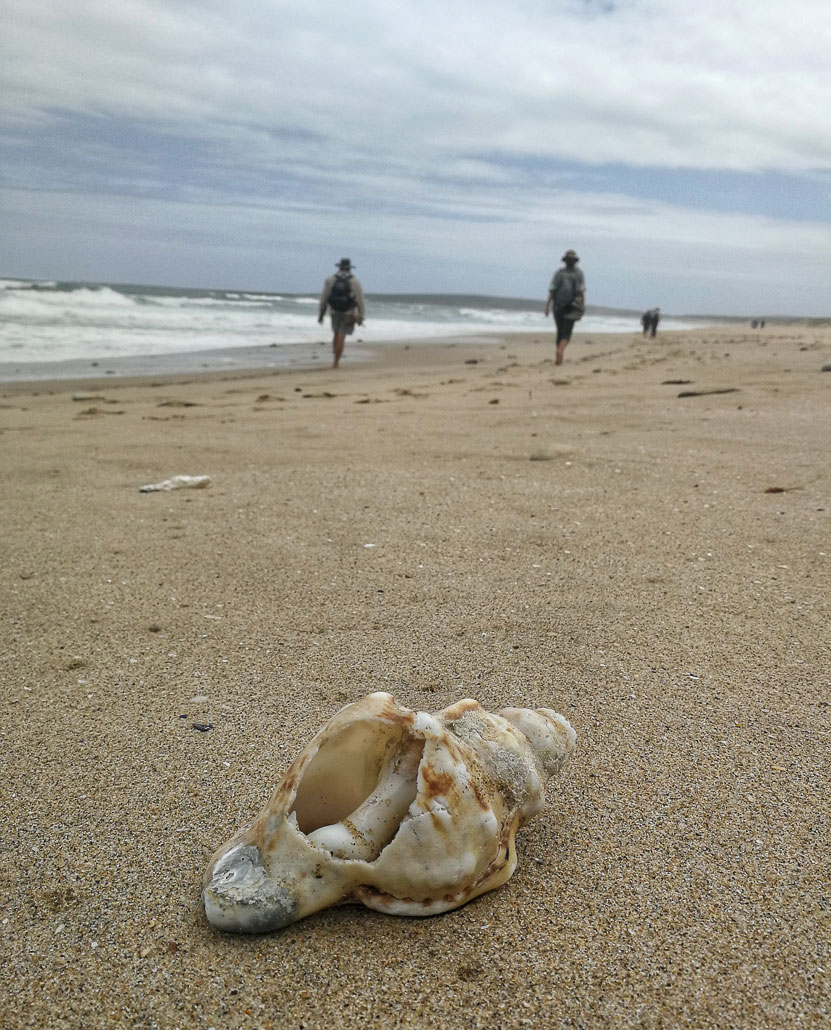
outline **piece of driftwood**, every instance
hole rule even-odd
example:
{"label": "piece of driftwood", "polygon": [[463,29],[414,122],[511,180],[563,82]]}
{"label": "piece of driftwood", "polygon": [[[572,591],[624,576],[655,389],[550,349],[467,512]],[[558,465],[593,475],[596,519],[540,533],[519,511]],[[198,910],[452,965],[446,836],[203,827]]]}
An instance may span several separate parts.
{"label": "piece of driftwood", "polygon": [[725,394],[734,392],[738,392],[738,388],[718,388],[714,389],[693,391],[682,391],[677,394],[678,398],[695,397],[716,394]]}

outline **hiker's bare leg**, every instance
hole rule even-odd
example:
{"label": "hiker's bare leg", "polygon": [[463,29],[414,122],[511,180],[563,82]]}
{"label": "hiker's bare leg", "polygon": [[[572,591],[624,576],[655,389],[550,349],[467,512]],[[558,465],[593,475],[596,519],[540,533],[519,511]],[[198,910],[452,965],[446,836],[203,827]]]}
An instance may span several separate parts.
{"label": "hiker's bare leg", "polygon": [[555,364],[560,366],[563,362],[564,351],[569,341],[565,339],[560,339],[557,344]]}
{"label": "hiker's bare leg", "polygon": [[345,338],[344,334],[339,332],[340,333],[335,333],[333,340],[333,353],[334,355],[333,368],[338,368],[340,359],[343,353]]}

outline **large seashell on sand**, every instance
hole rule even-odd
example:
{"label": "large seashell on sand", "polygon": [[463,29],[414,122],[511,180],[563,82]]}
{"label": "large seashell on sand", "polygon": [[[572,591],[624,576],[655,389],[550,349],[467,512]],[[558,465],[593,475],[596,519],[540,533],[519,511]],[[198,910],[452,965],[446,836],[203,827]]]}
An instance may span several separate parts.
{"label": "large seashell on sand", "polygon": [[576,733],[565,718],[550,709],[505,708],[495,716],[468,698],[434,714],[405,709],[387,693],[374,693],[340,710],[314,737],[289,768],[263,812],[214,854],[203,877],[203,899],[208,920],[220,930],[251,933],[273,931],[329,906],[356,902],[381,912],[410,916],[427,916],[451,910],[508,881],[516,866],[515,831],[544,809],[546,781],[566,763],[576,746]]}

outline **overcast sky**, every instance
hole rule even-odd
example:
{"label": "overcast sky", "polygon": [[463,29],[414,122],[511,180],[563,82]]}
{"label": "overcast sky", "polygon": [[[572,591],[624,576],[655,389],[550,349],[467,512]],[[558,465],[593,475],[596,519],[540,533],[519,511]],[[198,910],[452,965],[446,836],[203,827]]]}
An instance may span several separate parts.
{"label": "overcast sky", "polygon": [[301,292],[315,290],[340,256],[350,255],[368,292],[461,292],[542,298],[564,248],[577,248],[587,280],[589,303],[641,309],[655,304],[672,313],[831,315],[831,7],[826,0],[766,4],[750,0],[359,0],[3,0],[0,58],[0,275]]}

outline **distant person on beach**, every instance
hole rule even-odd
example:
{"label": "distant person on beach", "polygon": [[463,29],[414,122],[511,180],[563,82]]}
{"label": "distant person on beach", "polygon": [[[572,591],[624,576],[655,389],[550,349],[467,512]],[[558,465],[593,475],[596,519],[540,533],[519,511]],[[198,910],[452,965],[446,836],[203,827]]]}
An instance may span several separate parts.
{"label": "distant person on beach", "polygon": [[563,256],[564,267],[557,270],[553,276],[550,285],[544,311],[546,318],[552,308],[557,332],[556,365],[562,364],[565,349],[571,338],[575,321],[579,320],[585,312],[585,279],[582,271],[576,267],[579,257],[573,249],[568,249]]}
{"label": "distant person on beach", "polygon": [[327,308],[330,312],[333,335],[333,368],[338,368],[344,347],[345,337],[353,332],[354,326],[363,324],[365,313],[365,302],[361,283],[352,273],[352,266],[349,258],[342,258],[338,264],[338,270],[335,274],[328,276],[324,282],[320,298],[318,323],[322,324]]}
{"label": "distant person on beach", "polygon": [[647,310],[641,317],[641,322],[643,329],[643,336],[650,335],[655,338],[660,318],[660,308]]}

